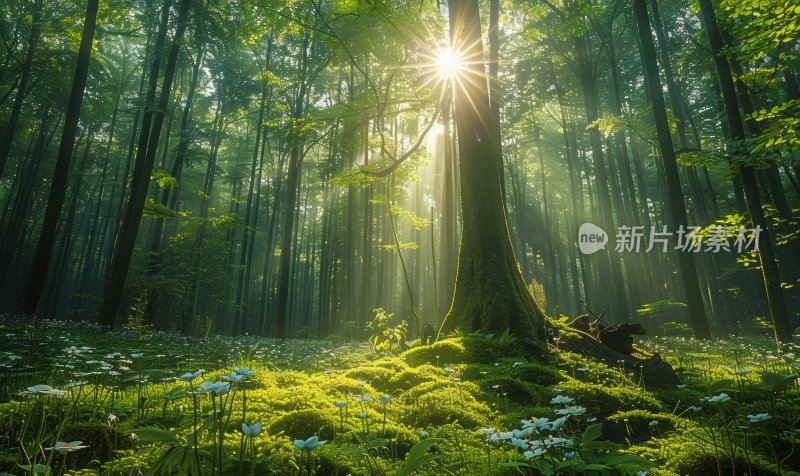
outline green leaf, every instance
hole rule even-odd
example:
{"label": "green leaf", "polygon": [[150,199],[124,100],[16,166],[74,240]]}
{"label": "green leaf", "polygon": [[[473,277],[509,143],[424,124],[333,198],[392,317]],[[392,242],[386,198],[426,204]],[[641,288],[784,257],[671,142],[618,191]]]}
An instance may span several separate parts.
{"label": "green leaf", "polygon": [[194,448],[190,446],[172,446],[144,473],[148,476],[154,476],[164,474],[178,474],[192,476],[201,476],[196,463],[197,459],[201,460],[201,465],[210,458],[208,451],[199,449],[195,452]]}
{"label": "green leaf", "polygon": [[175,388],[164,394],[164,398],[170,401],[177,400],[186,397],[186,388]]}
{"label": "green leaf", "polygon": [[147,443],[169,443],[174,444],[178,442],[176,436],[173,432],[157,427],[144,427],[135,429],[130,432],[135,433],[140,441]]}
{"label": "green leaf", "polygon": [[572,470],[577,471],[602,471],[606,470],[611,469],[609,466],[597,463],[593,463],[589,464],[579,464],[572,467]]}
{"label": "green leaf", "polygon": [[599,439],[602,433],[602,423],[598,423],[590,426],[585,430],[581,438],[582,445],[585,445]]}
{"label": "green leaf", "polygon": [[274,471],[270,465],[270,456],[263,456],[255,458],[252,462],[247,458],[240,461],[238,457],[228,456],[223,463],[222,474],[256,476],[263,476],[274,475]]}
{"label": "green leaf", "polygon": [[591,450],[616,450],[622,448],[622,445],[608,441],[594,441],[584,445],[582,449]]}
{"label": "green leaf", "polygon": [[764,372],[761,377],[762,377],[763,387],[770,392],[778,392],[789,388],[794,381],[800,378],[800,374],[793,374],[786,376],[771,372]]}
{"label": "green leaf", "polygon": [[387,439],[374,439],[376,440],[371,440],[367,445],[371,448],[382,448],[387,447],[391,440]]}
{"label": "green leaf", "polygon": [[424,439],[414,445],[408,453],[405,461],[402,467],[398,469],[396,476],[408,476],[418,469],[438,458],[438,455],[427,454],[432,446],[441,441],[440,439],[432,438]]}
{"label": "green leaf", "polygon": [[515,461],[513,462],[509,462],[499,463],[498,466],[501,467],[534,467],[534,466],[528,463],[519,461]]}
{"label": "green leaf", "polygon": [[620,454],[605,460],[605,464],[614,467],[624,465],[634,465],[642,467],[649,467],[653,465],[653,463],[645,458],[634,454]]}
{"label": "green leaf", "polygon": [[338,448],[338,451],[344,454],[362,455],[366,454],[367,450],[364,447],[355,445],[344,445]]}
{"label": "green leaf", "polygon": [[733,380],[727,379],[723,379],[713,382],[709,387],[709,392],[716,394],[717,393],[724,392],[730,394],[736,393],[735,386],[736,388],[736,384]]}
{"label": "green leaf", "polygon": [[31,472],[35,475],[43,475],[48,476],[51,474],[51,470],[49,466],[41,464],[36,464],[32,466],[28,465],[20,466],[27,472]]}

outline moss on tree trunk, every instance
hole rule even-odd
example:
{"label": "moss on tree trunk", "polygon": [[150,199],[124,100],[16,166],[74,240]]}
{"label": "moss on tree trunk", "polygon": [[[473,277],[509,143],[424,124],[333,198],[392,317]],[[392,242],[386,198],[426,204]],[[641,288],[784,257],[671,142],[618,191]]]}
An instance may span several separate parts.
{"label": "moss on tree trunk", "polygon": [[498,159],[501,155],[501,147],[499,123],[490,108],[481,40],[478,0],[452,0],[450,4],[450,27],[452,48],[460,52],[465,65],[453,82],[455,105],[454,117],[457,131],[461,184],[462,214],[462,239],[460,247],[454,298],[443,328],[450,329],[457,327],[467,332],[478,331],[500,334],[507,329],[534,355],[544,356],[544,315],[533,299],[519,270],[510,239],[502,196],[502,190]]}

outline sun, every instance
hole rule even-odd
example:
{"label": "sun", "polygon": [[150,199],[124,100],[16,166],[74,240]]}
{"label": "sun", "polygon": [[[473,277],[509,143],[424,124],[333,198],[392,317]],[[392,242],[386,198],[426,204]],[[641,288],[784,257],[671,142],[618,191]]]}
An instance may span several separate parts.
{"label": "sun", "polygon": [[436,57],[436,63],[437,75],[441,79],[451,80],[458,76],[461,72],[464,66],[463,58],[459,52],[450,48],[443,47],[438,50]]}

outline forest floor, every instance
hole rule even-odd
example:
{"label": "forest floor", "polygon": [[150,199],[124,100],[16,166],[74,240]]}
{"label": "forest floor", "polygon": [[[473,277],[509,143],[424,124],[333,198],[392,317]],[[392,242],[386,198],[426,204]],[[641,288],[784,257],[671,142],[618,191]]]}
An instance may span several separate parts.
{"label": "forest floor", "polygon": [[311,474],[325,475],[598,474],[644,475],[789,474],[800,469],[800,451],[796,451],[800,413],[799,346],[790,343],[779,352],[767,337],[752,337],[702,342],[680,337],[652,338],[638,343],[641,353],[658,352],[675,367],[683,382],[670,388],[644,388],[625,368],[612,368],[553,347],[547,365],[519,357],[513,336],[459,335],[428,346],[418,345],[402,351],[377,353],[370,345],[328,340],[277,340],[248,337],[211,336],[205,339],[158,332],[107,331],[82,323],[43,321],[33,328],[8,320],[0,328],[0,474],[214,475]]}

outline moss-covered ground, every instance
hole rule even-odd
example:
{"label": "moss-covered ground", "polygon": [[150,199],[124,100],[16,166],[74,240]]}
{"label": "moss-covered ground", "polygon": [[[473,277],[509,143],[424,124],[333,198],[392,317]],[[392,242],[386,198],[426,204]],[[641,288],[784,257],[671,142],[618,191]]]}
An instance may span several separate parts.
{"label": "moss-covered ground", "polygon": [[329,340],[286,340],[214,337],[203,339],[167,334],[101,330],[82,324],[43,322],[34,329],[7,321],[0,330],[0,474],[211,475],[299,474],[358,475],[630,474],[635,475],[791,474],[800,468],[800,451],[796,451],[800,410],[797,348],[789,344],[778,352],[766,337],[703,342],[679,338],[655,338],[639,343],[641,352],[658,352],[677,369],[683,383],[675,388],[647,388],[622,368],[611,368],[554,346],[547,362],[531,361],[519,352],[513,336],[454,336],[429,346],[417,345],[392,353],[377,353],[368,345]]}

